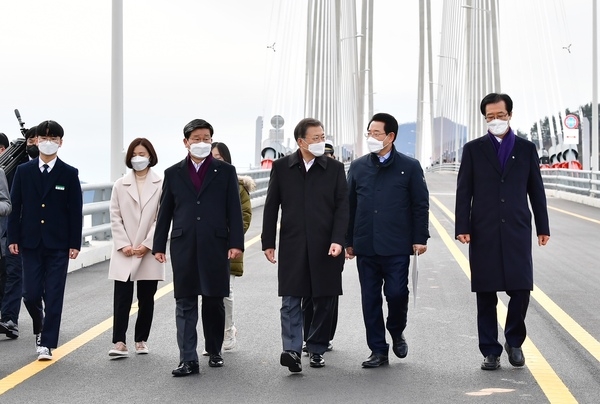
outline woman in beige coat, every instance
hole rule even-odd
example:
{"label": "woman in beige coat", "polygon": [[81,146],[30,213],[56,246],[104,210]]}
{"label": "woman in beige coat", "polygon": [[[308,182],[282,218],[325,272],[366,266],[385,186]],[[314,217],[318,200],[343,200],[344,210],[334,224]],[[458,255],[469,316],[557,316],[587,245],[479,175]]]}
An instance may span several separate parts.
{"label": "woman in beige coat", "polygon": [[156,153],[151,143],[146,138],[136,138],[130,144],[126,154],[126,165],[133,170],[116,181],[112,189],[110,212],[113,246],[108,277],[114,281],[113,348],[109,352],[109,356],[116,358],[127,356],[126,335],[133,296],[134,282],[137,282],[137,294],[139,310],[134,337],[136,354],[148,354],[147,341],[152,323],[154,306],[154,297],[159,279],[164,281],[165,273],[164,265],[155,260],[151,253],[155,226],[162,187],[162,179],[149,168],[157,164]]}

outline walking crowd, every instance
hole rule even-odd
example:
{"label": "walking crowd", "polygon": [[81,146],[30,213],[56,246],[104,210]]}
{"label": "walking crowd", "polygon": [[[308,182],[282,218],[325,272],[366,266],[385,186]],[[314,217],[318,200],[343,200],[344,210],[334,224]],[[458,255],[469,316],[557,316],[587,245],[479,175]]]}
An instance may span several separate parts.
{"label": "walking crowd", "polygon": [[[346,175],[344,164],[336,160],[333,144],[326,142],[324,125],[318,119],[304,118],[293,130],[298,150],[273,162],[264,208],[261,241],[266,261],[277,266],[282,346],[280,364],[295,374],[302,371],[302,352],[308,354],[310,368],[324,368],[326,352],[333,350],[344,262],[356,258],[368,355],[361,367],[376,368],[388,364],[390,347],[396,357],[406,358],[409,348],[406,330],[409,304],[408,274],[411,255],[426,254],[429,235],[429,194],[420,162],[395,150],[399,124],[391,114],[377,113],[370,119],[365,136],[369,153],[353,161]],[[157,283],[165,279],[165,264],[169,258],[173,273],[176,333],[180,362],[171,375],[179,377],[200,373],[197,322],[202,321],[203,339],[202,355],[207,356],[209,368],[224,366],[222,351],[236,348],[234,283],[244,272],[244,235],[253,219],[250,195],[256,185],[250,177],[237,175],[227,145],[213,141],[214,128],[204,119],[193,119],[183,129],[184,158],[165,170],[163,177],[153,170],[159,158],[150,140],[136,137],[128,146],[124,163],[131,170],[114,183],[109,207],[113,242],[108,278],[114,282],[112,348],[107,352],[111,360],[128,357],[127,330],[135,290],[139,307],[132,344],[135,354],[148,354]],[[488,125],[487,134],[464,145],[456,192],[456,240],[469,244],[472,291],[476,293],[478,338],[483,370],[499,369],[503,345],[498,341],[497,292],[505,291],[510,297],[506,322],[504,348],[513,367],[526,364],[521,348],[526,336],[525,318],[533,283],[531,210],[533,214],[539,246],[547,245],[550,235],[545,196],[535,144],[515,136],[510,126],[513,105],[509,95],[492,93],[482,99],[479,107]],[[64,129],[55,121],[45,121],[26,132],[26,152],[16,170],[6,175],[0,168],[0,227],[2,254],[0,265],[0,333],[11,339],[20,337],[18,323],[21,298],[32,320],[37,360],[48,361],[58,344],[68,261],[78,257],[82,240],[82,193],[77,171],[56,156],[63,141]],[[0,153],[11,147],[6,136],[0,133]],[[385,320],[383,295],[388,306]]]}

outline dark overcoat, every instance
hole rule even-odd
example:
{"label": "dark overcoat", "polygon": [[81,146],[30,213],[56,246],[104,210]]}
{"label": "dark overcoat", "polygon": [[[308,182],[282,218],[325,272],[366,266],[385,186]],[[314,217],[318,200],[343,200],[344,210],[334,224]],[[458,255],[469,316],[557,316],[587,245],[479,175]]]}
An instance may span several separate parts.
{"label": "dark overcoat", "polygon": [[384,163],[380,163],[378,156],[374,153],[370,153],[352,162],[348,175],[350,210],[350,220],[347,235],[347,247],[353,247],[355,255],[374,256],[412,255],[414,243],[425,245],[429,237],[429,196],[421,165],[417,160],[401,154],[393,148],[390,156]]}
{"label": "dark overcoat", "polygon": [[301,155],[297,152],[275,161],[272,166],[268,190],[263,212],[262,249],[275,248],[278,213],[281,206],[281,225],[279,235],[278,274],[278,296],[315,297],[342,295],[341,274],[345,260],[343,252],[335,258],[328,254],[331,243],[339,243],[343,248],[348,219],[347,188],[344,165],[340,162],[325,156],[317,157],[307,173]]}
{"label": "dark overcoat", "polygon": [[538,155],[534,143],[516,136],[513,149],[503,171],[500,165],[492,139],[486,135],[465,144],[457,180],[455,216],[455,235],[470,234],[469,256],[471,272],[471,286],[473,292],[484,292],[514,290],[533,290],[532,239],[532,216],[528,204],[528,196],[534,216],[537,235],[550,235],[545,193],[540,171]]}
{"label": "dark overcoat", "polygon": [[233,248],[244,249],[244,240],[242,216],[236,170],[233,166],[219,160],[212,159],[199,192],[197,192],[190,177],[186,159],[165,170],[162,193],[153,242],[153,253],[165,253],[168,232],[172,222],[170,246],[170,255],[173,271],[174,294],[175,298],[203,295],[216,297],[229,295],[229,270],[228,249]]}

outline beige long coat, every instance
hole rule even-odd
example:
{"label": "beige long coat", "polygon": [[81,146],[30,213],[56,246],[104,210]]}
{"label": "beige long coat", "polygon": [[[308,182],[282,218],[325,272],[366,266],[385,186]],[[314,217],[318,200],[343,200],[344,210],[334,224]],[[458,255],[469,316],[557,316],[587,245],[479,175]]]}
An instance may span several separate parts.
{"label": "beige long coat", "polygon": [[[153,240],[158,209],[162,188],[162,179],[150,169],[145,180],[141,195],[139,195],[134,172],[133,170],[116,181],[113,187],[111,198],[110,213],[113,242],[113,249],[109,269],[109,279],[123,281],[152,280],[165,280],[165,266],[157,261],[152,254]],[[135,256],[127,257],[119,250],[127,246],[137,247],[142,244],[150,250],[140,259]]]}

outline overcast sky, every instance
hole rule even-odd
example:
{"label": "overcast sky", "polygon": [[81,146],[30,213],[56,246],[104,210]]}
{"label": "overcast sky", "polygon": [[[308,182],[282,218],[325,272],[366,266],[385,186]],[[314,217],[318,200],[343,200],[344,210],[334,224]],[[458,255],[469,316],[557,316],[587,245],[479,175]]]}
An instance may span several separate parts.
{"label": "overcast sky", "polygon": [[[184,157],[182,128],[191,119],[204,118],[215,127],[214,140],[228,143],[239,171],[254,163],[254,137],[256,116],[264,116],[266,132],[269,118],[285,107],[273,100],[273,85],[282,81],[273,77],[273,66],[281,63],[282,46],[297,47],[300,61],[305,51],[284,28],[304,19],[305,1],[293,0],[299,9],[289,6],[285,17],[281,17],[282,3],[277,0],[225,1],[174,0],[125,0],[124,5],[124,126],[125,148],[134,137],[148,137],[157,149],[160,172]],[[80,169],[80,178],[88,183],[110,181],[111,0],[0,0],[0,130],[13,139],[20,135],[13,111],[17,107],[28,127],[47,119],[57,120],[65,129],[64,143],[58,154],[62,159]],[[562,88],[562,102],[574,106],[591,100],[591,16],[590,0],[502,0],[501,45],[503,89],[515,98],[515,112],[533,116],[533,101],[529,94],[549,85],[537,71],[546,71],[539,67],[556,63]],[[418,34],[418,1],[375,0],[374,62],[374,93],[375,111],[391,112],[401,122],[415,121],[417,102]],[[549,38],[527,23],[545,7],[565,16],[550,23],[565,25],[554,30],[555,38]],[[434,55],[439,47],[442,0],[432,0]],[[297,86],[291,86],[286,99],[302,100],[303,79],[290,73]],[[553,40],[554,60],[533,55],[530,46],[547,46]],[[295,124],[302,116],[291,114],[285,125],[286,134],[291,136]],[[560,49],[572,42],[571,53]],[[540,96],[539,104],[547,103],[548,96]],[[274,41],[278,50],[274,52],[268,48]],[[522,125],[528,126],[531,119],[527,116]],[[287,60],[287,65],[301,62]]]}

